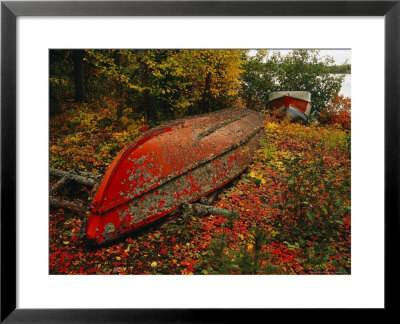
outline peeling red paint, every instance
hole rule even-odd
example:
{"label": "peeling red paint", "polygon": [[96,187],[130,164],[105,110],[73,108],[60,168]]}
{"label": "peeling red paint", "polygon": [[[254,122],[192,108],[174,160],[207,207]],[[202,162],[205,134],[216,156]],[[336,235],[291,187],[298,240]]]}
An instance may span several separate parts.
{"label": "peeling red paint", "polygon": [[97,242],[102,242],[155,220],[171,212],[183,203],[192,202],[222,186],[240,174],[246,168],[258,146],[262,120],[257,112],[244,109],[226,109],[226,110],[184,119],[156,129],[144,135],[118,154],[106,174],[93,200],[87,227],[87,239]]}

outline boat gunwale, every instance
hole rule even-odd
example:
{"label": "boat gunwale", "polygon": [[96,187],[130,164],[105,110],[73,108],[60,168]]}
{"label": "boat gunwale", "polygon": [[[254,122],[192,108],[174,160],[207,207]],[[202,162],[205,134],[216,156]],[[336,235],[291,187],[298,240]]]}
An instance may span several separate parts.
{"label": "boat gunwale", "polygon": [[301,100],[306,101],[311,104],[311,92],[307,91],[274,91],[276,92],[271,92],[269,95],[268,103],[272,102],[272,101],[286,97],[288,97]]}

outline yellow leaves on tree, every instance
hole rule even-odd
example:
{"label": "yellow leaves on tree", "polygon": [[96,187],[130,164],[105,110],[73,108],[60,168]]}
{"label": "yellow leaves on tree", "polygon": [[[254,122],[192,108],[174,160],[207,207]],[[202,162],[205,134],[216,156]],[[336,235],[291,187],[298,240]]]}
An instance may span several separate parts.
{"label": "yellow leaves on tree", "polygon": [[[63,102],[57,115],[52,116],[50,123],[50,163],[52,167],[69,170],[74,169],[85,171],[103,171],[121,149],[136,137],[150,128],[165,121],[182,117],[187,115],[203,113],[228,107],[237,99],[237,93],[240,86],[240,76],[242,72],[242,64],[243,50],[219,50],[213,49],[201,50],[170,50],[86,50],[85,62],[88,85],[88,102],[78,104]],[[65,62],[58,62],[64,68]]]}
{"label": "yellow leaves on tree", "polygon": [[237,96],[240,85],[240,76],[243,71],[241,56],[243,51],[239,50],[183,50],[180,57],[185,77],[190,81],[191,86],[189,96],[189,102],[199,106],[196,112],[207,112],[215,109],[215,105],[221,105],[221,102],[225,103],[230,98]]}

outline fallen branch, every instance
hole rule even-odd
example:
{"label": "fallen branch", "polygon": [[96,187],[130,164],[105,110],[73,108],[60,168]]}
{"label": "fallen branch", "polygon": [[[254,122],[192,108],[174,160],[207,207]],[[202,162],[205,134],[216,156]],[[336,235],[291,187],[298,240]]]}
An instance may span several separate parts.
{"label": "fallen branch", "polygon": [[65,176],[63,176],[58,182],[51,187],[50,191],[50,195],[54,195],[68,182],[69,178]]}
{"label": "fallen branch", "polygon": [[183,205],[186,206],[194,213],[200,216],[204,216],[208,214],[216,214],[221,215],[224,217],[228,216],[232,213],[236,213],[237,212],[213,206],[201,204],[199,203],[195,203],[191,204]]}
{"label": "fallen branch", "polygon": [[69,201],[54,197],[55,196],[50,196],[49,198],[50,206],[54,208],[59,208],[68,209],[75,212],[82,213],[86,213],[88,207],[77,205]]}
{"label": "fallen branch", "polygon": [[69,172],[50,168],[49,172],[52,176],[53,175],[61,177],[67,177],[68,179],[87,186],[92,187],[96,185],[100,179],[101,179],[102,175],[92,173],[84,172]]}
{"label": "fallen branch", "polygon": [[193,203],[191,204],[182,204],[181,206],[166,217],[161,227],[163,229],[167,228],[171,224],[176,223],[179,215],[182,215],[185,211],[194,214],[198,217],[203,217],[209,214],[216,214],[221,215],[224,217],[230,216],[232,212],[237,216],[237,211],[229,210],[213,206],[200,203]]}
{"label": "fallen branch", "polygon": [[206,197],[204,197],[200,198],[199,202],[202,204],[207,205],[211,205],[215,199],[218,193],[218,190],[217,190],[213,192]]}

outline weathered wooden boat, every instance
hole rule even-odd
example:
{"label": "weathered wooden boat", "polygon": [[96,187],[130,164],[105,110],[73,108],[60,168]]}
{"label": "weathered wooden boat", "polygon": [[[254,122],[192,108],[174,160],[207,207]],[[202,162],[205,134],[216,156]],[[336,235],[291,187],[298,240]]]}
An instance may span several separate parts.
{"label": "weathered wooden boat", "polygon": [[251,161],[253,154],[258,147],[260,134],[262,130],[262,118],[256,111],[238,108],[232,108],[208,114],[200,115],[179,120],[154,129],[140,137],[119,153],[110,166],[97,190],[90,207],[86,232],[86,237],[89,242],[97,244],[106,242],[154,221],[174,211],[182,204],[194,202],[221,187],[242,173]]}
{"label": "weathered wooden boat", "polygon": [[279,91],[277,92],[271,92],[269,98],[269,103],[268,103],[270,111],[277,111],[281,113],[288,118],[293,121],[302,121],[307,122],[310,115],[312,106],[311,103],[311,93],[307,91]]}

